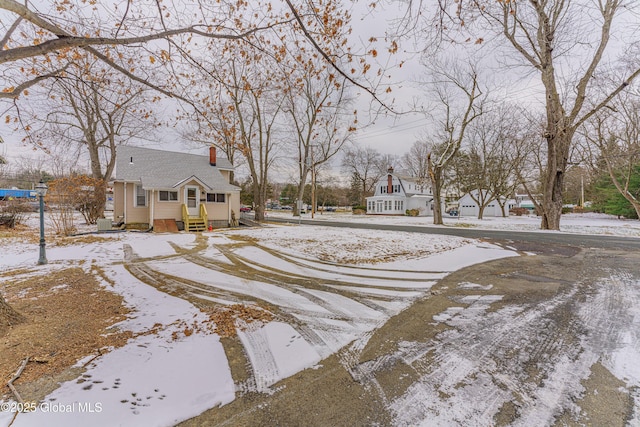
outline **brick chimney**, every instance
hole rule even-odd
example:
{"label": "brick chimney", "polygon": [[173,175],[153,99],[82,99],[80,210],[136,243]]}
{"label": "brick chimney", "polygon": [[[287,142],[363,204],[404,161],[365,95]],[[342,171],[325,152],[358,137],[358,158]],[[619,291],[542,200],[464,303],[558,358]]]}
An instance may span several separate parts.
{"label": "brick chimney", "polygon": [[387,192],[388,194],[392,194],[393,192],[393,184],[392,186],[393,179],[392,175],[393,171],[393,168],[390,166],[388,169],[388,173]]}
{"label": "brick chimney", "polygon": [[211,166],[216,166],[216,147],[212,146],[210,146],[209,153],[209,161]]}

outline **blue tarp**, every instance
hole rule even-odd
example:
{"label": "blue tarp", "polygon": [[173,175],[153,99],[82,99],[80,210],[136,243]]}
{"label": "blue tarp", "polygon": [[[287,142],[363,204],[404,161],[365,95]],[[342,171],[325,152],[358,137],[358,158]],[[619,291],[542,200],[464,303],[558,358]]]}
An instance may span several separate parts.
{"label": "blue tarp", "polygon": [[13,189],[0,189],[0,200],[6,200],[10,198],[35,199],[37,198],[37,194],[35,190]]}

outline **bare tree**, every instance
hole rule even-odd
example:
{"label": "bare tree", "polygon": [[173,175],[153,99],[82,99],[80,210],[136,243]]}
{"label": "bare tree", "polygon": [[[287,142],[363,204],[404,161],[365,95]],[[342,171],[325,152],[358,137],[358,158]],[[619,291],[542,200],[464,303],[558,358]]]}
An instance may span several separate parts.
{"label": "bare tree", "polygon": [[386,172],[386,163],[382,155],[377,151],[370,147],[356,146],[346,149],[343,155],[342,168],[352,179],[353,183],[358,185],[359,189],[359,201],[360,205],[365,205],[365,200],[367,196],[373,194],[373,189],[376,183]]}
{"label": "bare tree", "polygon": [[508,198],[512,196],[519,183],[516,175],[523,167],[525,157],[520,149],[518,130],[517,108],[513,106],[503,106],[487,112],[480,117],[471,125],[467,143],[463,153],[454,163],[456,170],[456,182],[462,193],[469,193],[471,197],[480,207],[478,219],[482,219],[484,209],[494,200],[501,206],[502,216],[506,216],[505,206]]}
{"label": "bare tree", "polygon": [[[355,118],[350,116],[347,110],[351,102],[345,92],[344,80],[337,81],[324,69],[317,70],[313,64],[307,63],[299,72],[289,76],[287,80],[286,101],[285,113],[288,117],[296,137],[298,182],[297,200],[301,203],[308,175],[312,173],[312,181],[315,181],[315,175],[320,167],[329,161],[339,152],[355,130]],[[294,207],[294,215],[298,215],[298,203]],[[312,200],[312,210],[315,211],[315,205]],[[312,182],[312,192],[316,183]]]}
{"label": "bare tree", "polygon": [[225,115],[235,116],[233,120],[237,120],[238,130],[237,148],[244,158],[251,177],[255,218],[258,222],[264,220],[269,181],[268,176],[276,158],[277,151],[282,145],[282,140],[277,138],[278,124],[277,120],[282,113],[284,101],[282,95],[281,78],[276,67],[267,63],[271,58],[261,56],[257,51],[250,59],[229,59],[223,72],[220,76],[231,104]]}
{"label": "bare tree", "polygon": [[428,171],[428,165],[427,158],[431,150],[432,150],[428,142],[423,140],[418,140],[413,144],[408,152],[402,155],[399,164],[404,173],[412,177],[417,179],[420,184],[424,184],[430,181]]}
{"label": "bare tree", "polygon": [[[584,122],[607,105],[640,75],[640,65],[628,59],[625,66],[616,67],[607,59],[614,57],[610,51],[615,48],[609,45],[614,28],[619,35],[618,40],[630,54],[634,54],[632,46],[636,38],[631,32],[637,19],[633,14],[638,5],[624,0],[605,0],[590,2],[547,0],[504,1],[482,0],[465,3],[453,0],[440,0],[439,29],[452,37],[469,30],[468,40],[482,46],[485,40],[503,40],[509,48],[506,57],[538,74],[544,91],[545,121],[543,136],[546,143],[545,173],[542,177],[541,224],[542,229],[559,229],[562,206],[563,183],[576,131]],[[597,76],[605,76],[609,72],[613,73],[607,90],[600,84],[594,84]],[[585,103],[588,98],[594,103]]]}
{"label": "bare tree", "polygon": [[[230,114],[234,109],[234,103],[226,93],[225,84],[216,86],[216,102],[207,104],[206,114],[201,114],[190,112],[182,117],[184,124],[182,135],[185,139],[206,145],[212,144],[221,151],[236,169],[243,164],[243,158],[239,150],[241,136],[240,133],[239,118],[237,114]],[[235,182],[235,172],[231,171],[230,182]]]}
{"label": "bare tree", "polygon": [[[439,141],[431,146],[431,150],[427,155],[427,168],[434,198],[434,224],[443,224],[442,213],[442,194],[445,170],[451,163],[457,154],[465,137],[465,133],[470,123],[482,114],[483,96],[479,86],[478,75],[473,65],[466,71],[452,65],[442,65],[432,70],[437,82],[433,87],[442,113],[438,120],[438,129],[432,140]],[[457,99],[463,98],[462,104],[458,104]]]}
{"label": "bare tree", "polygon": [[143,88],[127,79],[104,68],[96,61],[90,62],[81,57],[78,62],[71,64],[64,76],[57,78],[42,96],[36,98],[22,108],[22,122],[26,124],[27,135],[24,139],[47,150],[58,145],[68,153],[88,154],[90,162],[91,176],[96,179],[109,180],[115,166],[116,154],[116,147],[134,139],[151,139],[151,130],[153,126],[153,111],[147,107],[150,103],[144,95]]}
{"label": "bare tree", "polygon": [[[302,36],[312,41],[312,46],[329,59],[333,52],[329,46],[340,46],[342,42],[328,37],[315,37],[320,23],[326,32],[336,37],[343,33],[349,20],[348,14],[332,1],[295,6],[287,1],[283,7],[272,7],[257,0],[252,2],[197,2],[197,6],[187,10],[180,4],[157,3],[153,4],[119,1],[108,3],[77,1],[54,2],[37,7],[30,3],[22,3],[12,0],[0,0],[0,10],[4,17],[2,40],[3,49],[0,53],[0,65],[22,62],[28,66],[28,71],[5,74],[14,84],[3,88],[1,98],[14,98],[33,85],[45,79],[62,76],[70,59],[89,54],[99,59],[112,68],[134,80],[153,87],[168,95],[180,97],[179,92],[169,85],[163,86],[158,81],[148,80],[144,69],[139,62],[142,55],[155,65],[175,63],[178,57],[190,61],[197,46],[206,45],[208,40],[218,42],[248,40],[257,35],[283,27],[303,29]],[[138,51],[138,55],[130,55],[134,51]]]}

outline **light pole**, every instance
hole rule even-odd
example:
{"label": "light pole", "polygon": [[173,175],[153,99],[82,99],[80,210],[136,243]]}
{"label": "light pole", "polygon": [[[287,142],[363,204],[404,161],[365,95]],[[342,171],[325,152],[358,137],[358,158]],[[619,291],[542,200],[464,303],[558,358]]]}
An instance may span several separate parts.
{"label": "light pole", "polygon": [[48,188],[42,179],[35,188],[35,190],[39,197],[40,224],[40,248],[38,264],[40,265],[47,264],[45,248],[44,225],[44,196],[46,195]]}

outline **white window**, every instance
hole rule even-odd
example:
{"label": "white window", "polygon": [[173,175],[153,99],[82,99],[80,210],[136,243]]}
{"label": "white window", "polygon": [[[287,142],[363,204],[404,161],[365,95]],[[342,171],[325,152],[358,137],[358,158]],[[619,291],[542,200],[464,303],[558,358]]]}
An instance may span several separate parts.
{"label": "white window", "polygon": [[159,191],[158,196],[159,194],[159,201],[177,201],[178,199],[178,192],[176,191]]}
{"label": "white window", "polygon": [[133,206],[140,207],[146,207],[147,205],[147,191],[143,189],[142,185],[136,185],[135,196],[135,205]]}

